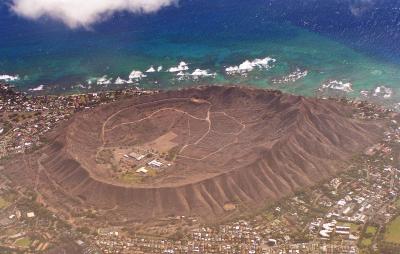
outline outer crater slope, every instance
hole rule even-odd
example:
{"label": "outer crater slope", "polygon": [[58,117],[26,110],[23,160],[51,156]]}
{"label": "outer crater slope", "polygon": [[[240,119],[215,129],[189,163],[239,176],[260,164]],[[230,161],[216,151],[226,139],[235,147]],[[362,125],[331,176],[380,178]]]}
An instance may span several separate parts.
{"label": "outer crater slope", "polygon": [[[379,121],[365,121],[352,118],[354,108],[337,102],[284,94],[279,92],[240,87],[227,87],[212,86],[164,92],[120,101],[78,114],[50,137],[52,143],[31,157],[38,163],[31,163],[30,171],[23,163],[14,166],[14,174],[26,174],[28,179],[36,179],[35,187],[47,193],[51,190],[61,192],[80,203],[104,209],[112,209],[132,219],[146,219],[156,216],[181,215],[218,216],[224,214],[224,205],[234,203],[246,204],[253,208],[262,205],[267,201],[279,199],[302,187],[310,186],[333,175],[346,168],[347,162],[354,154],[361,151],[378,140],[381,126]],[[174,153],[170,164],[163,172],[146,178],[142,181],[129,182],[117,180],[113,170],[98,163],[99,152],[109,149],[127,149],[145,147],[163,154]]]}

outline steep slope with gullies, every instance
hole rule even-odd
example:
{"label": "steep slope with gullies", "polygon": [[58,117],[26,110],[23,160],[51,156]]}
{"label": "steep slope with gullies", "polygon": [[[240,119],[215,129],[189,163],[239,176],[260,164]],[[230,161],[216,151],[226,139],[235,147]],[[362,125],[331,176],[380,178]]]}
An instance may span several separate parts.
{"label": "steep slope with gullies", "polygon": [[[337,102],[289,95],[274,91],[237,87],[217,87],[213,86],[163,92],[149,96],[144,96],[101,106],[93,110],[78,114],[49,138],[53,141],[33,158],[40,158],[41,174],[46,174],[38,188],[47,189],[55,188],[79,204],[117,211],[130,219],[142,220],[157,216],[182,215],[198,215],[209,218],[224,214],[224,205],[228,203],[240,203],[253,207],[262,206],[267,201],[279,199],[301,188],[315,184],[334,175],[347,167],[350,158],[378,140],[380,131],[384,123],[379,121],[364,121],[353,119],[354,108]],[[113,146],[123,143],[125,145],[133,139],[139,138],[144,142],[152,141],[158,136],[171,132],[176,134],[174,141],[180,150],[172,167],[164,174],[146,182],[131,185],[118,182],[108,177],[108,173],[100,169],[96,163],[96,154],[99,148]],[[21,166],[13,172],[29,170]],[[34,175],[37,169],[33,166],[29,174]]]}

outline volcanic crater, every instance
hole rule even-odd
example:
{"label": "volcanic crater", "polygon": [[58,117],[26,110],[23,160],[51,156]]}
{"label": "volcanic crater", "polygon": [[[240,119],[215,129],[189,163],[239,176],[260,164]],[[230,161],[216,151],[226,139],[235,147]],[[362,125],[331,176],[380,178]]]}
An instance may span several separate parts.
{"label": "volcanic crater", "polygon": [[[332,176],[345,169],[350,158],[378,140],[383,122],[353,119],[354,108],[340,102],[290,95],[279,92],[245,87],[217,86],[206,86],[197,88],[168,91],[126,99],[79,113],[50,136],[51,143],[30,157],[38,163],[32,163],[28,170],[23,163],[14,166],[14,173],[23,172],[37,188],[59,190],[82,203],[104,209],[113,209],[138,220],[171,215],[196,215],[204,217],[211,217],[226,214],[226,204],[245,204],[249,207],[258,207],[271,200],[276,200],[292,193],[298,189],[315,184]],[[99,153],[104,150],[127,151],[140,147],[164,155],[173,151],[173,158],[162,163],[168,164],[162,172],[140,181],[126,182],[114,177],[112,169],[98,162]],[[37,172],[41,175],[38,180],[34,177]]]}

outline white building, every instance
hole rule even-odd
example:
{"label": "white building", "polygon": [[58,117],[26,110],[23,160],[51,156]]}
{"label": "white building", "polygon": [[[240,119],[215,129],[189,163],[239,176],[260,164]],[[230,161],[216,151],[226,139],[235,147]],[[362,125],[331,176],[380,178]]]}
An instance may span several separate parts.
{"label": "white building", "polygon": [[129,156],[137,160],[138,161],[142,160],[145,156],[134,152],[133,152],[129,154]]}
{"label": "white building", "polygon": [[138,169],[137,168],[136,173],[140,173],[147,174],[148,172],[148,170],[144,167],[142,167]]}
{"label": "white building", "polygon": [[163,163],[156,160],[153,160],[148,163],[149,166],[160,167],[164,164]]}
{"label": "white building", "polygon": [[35,217],[35,216],[34,212],[28,212],[27,215],[28,218],[32,218]]}

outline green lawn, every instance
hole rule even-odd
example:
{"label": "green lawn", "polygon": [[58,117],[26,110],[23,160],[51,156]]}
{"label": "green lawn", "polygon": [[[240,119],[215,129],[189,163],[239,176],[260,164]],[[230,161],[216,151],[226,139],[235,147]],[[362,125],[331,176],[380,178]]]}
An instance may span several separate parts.
{"label": "green lawn", "polygon": [[9,206],[9,202],[7,202],[4,198],[0,197],[0,209],[3,209]]}
{"label": "green lawn", "polygon": [[340,226],[345,226],[350,227],[350,232],[353,234],[360,232],[360,225],[352,223],[345,223],[342,225]]}
{"label": "green lawn", "polygon": [[21,238],[17,240],[16,239],[15,245],[22,248],[27,248],[29,247],[31,243],[31,239],[28,237],[23,237],[25,238]]}
{"label": "green lawn", "polygon": [[139,183],[142,182],[142,177],[137,174],[132,172],[128,172],[128,173],[122,175],[121,178],[122,181],[129,184]]}
{"label": "green lawn", "polygon": [[364,247],[368,247],[371,246],[372,242],[372,239],[370,238],[365,238],[361,241],[361,245]]}
{"label": "green lawn", "polygon": [[368,233],[372,235],[375,235],[377,231],[377,228],[372,226],[368,226],[366,230],[366,233]]}
{"label": "green lawn", "polygon": [[152,168],[149,168],[148,171],[147,175],[150,177],[154,177],[157,176],[157,170]]}
{"label": "green lawn", "polygon": [[396,243],[400,244],[400,216],[398,216],[398,217],[387,225],[386,228],[384,236],[384,240],[387,242]]}
{"label": "green lawn", "polygon": [[366,234],[365,235],[363,239],[361,239],[360,246],[361,247],[365,248],[369,248],[372,244],[373,237],[374,237],[377,232],[377,228],[372,226],[368,226],[365,231]]}
{"label": "green lawn", "polygon": [[400,198],[396,200],[395,203],[396,208],[400,209]]}

